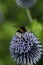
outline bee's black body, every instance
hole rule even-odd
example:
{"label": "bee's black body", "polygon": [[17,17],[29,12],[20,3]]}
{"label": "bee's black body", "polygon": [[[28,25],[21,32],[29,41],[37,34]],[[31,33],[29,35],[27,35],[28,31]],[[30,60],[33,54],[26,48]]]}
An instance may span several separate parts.
{"label": "bee's black body", "polygon": [[19,28],[20,29],[16,31],[20,33],[25,33],[27,31],[24,26],[22,26]]}

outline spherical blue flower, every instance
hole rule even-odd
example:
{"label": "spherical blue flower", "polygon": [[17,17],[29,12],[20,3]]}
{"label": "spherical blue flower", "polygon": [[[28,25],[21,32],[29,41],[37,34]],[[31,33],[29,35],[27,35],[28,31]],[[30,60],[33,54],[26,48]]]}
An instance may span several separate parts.
{"label": "spherical blue flower", "polygon": [[19,6],[27,8],[28,6],[29,8],[32,7],[36,2],[36,0],[16,0],[16,2]]}
{"label": "spherical blue flower", "polygon": [[32,63],[36,64],[39,60],[41,57],[43,49],[42,50],[42,45],[40,45],[40,42],[38,38],[36,38],[36,37],[33,33],[29,32],[26,32],[22,34],[21,37],[20,37],[16,35],[15,35],[11,41],[10,46],[9,50],[10,49],[11,56],[17,63],[18,64],[25,65],[34,64]]}

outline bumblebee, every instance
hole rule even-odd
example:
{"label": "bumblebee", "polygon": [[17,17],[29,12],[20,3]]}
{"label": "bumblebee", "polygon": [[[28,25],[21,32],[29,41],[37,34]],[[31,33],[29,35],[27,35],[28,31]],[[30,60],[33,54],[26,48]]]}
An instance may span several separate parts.
{"label": "bumblebee", "polygon": [[16,35],[20,37],[23,36],[21,35],[27,31],[25,27],[23,26],[22,26],[18,28],[20,29],[18,31],[17,29]]}

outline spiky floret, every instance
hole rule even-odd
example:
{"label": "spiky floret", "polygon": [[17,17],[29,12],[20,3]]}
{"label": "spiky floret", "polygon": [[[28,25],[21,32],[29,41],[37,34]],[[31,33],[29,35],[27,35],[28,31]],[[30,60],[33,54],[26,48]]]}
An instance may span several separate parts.
{"label": "spiky floret", "polygon": [[16,2],[19,6],[27,8],[28,6],[29,8],[32,7],[36,2],[36,0],[16,0]]}
{"label": "spiky floret", "polygon": [[29,32],[26,32],[22,34],[22,37],[18,37],[16,34],[11,41],[10,46],[9,50],[10,48],[11,57],[13,57],[13,58],[17,63],[18,64],[25,65],[34,64],[32,63],[36,64],[39,60],[41,57],[43,49],[42,50],[42,45],[40,45],[40,41],[39,41],[37,37],[36,39],[36,37],[33,33]]}

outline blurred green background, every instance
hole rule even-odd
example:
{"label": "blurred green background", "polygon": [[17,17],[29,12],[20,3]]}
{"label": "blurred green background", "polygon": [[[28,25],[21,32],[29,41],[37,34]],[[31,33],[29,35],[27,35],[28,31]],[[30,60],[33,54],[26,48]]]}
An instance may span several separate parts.
{"label": "blurred green background", "polygon": [[[38,37],[39,37],[40,40],[42,45],[43,45],[43,0],[37,0],[37,3],[35,4],[36,5],[31,8],[30,9],[31,14],[33,19],[33,22],[30,24],[28,20],[27,13],[26,15],[26,10],[22,8],[17,6],[15,2],[15,0],[0,0],[0,21],[1,19],[0,24],[0,65],[18,65],[12,60],[14,59],[11,59],[9,51],[9,47],[12,36],[15,34],[18,28],[11,27],[14,25],[22,25],[26,27],[28,31],[29,29],[31,31]],[[43,55],[42,58],[40,60],[37,64],[38,65],[43,65]]]}

